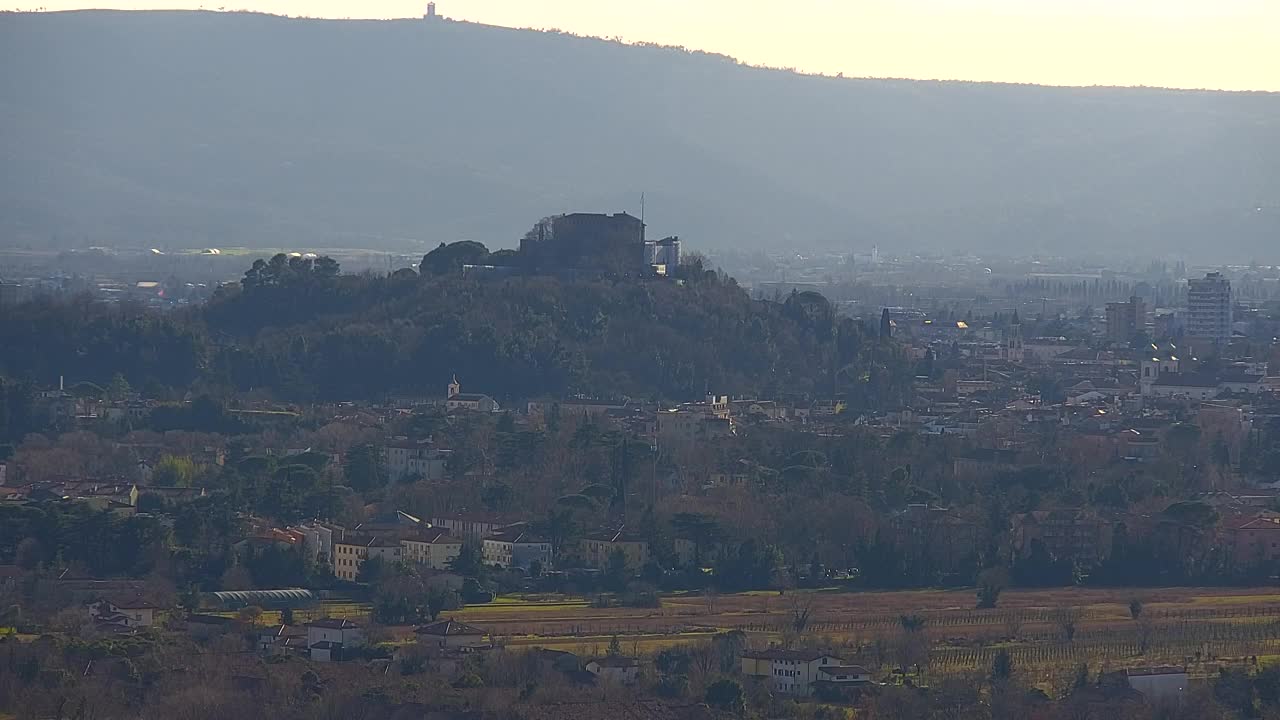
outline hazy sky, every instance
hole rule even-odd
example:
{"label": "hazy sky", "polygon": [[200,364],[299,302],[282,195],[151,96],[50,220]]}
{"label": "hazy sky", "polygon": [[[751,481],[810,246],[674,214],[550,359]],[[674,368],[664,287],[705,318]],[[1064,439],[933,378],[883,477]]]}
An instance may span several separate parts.
{"label": "hazy sky", "polygon": [[[859,76],[960,79],[1081,85],[1101,84],[1280,90],[1280,0],[778,0],[438,0],[440,13],[450,17],[508,26],[564,29],[582,34],[675,44],[733,55],[745,62]],[[320,17],[404,17],[421,15],[427,3],[396,0],[231,0],[226,8]],[[218,0],[120,0],[98,3],[69,0],[31,0],[53,10],[91,6],[139,8],[194,7],[218,8]]]}

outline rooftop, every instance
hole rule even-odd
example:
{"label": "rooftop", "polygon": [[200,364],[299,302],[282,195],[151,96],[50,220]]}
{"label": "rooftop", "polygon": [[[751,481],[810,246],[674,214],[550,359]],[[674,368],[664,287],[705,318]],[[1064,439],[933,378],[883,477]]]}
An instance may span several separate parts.
{"label": "rooftop", "polygon": [[638,659],[629,657],[613,655],[594,658],[589,662],[605,668],[627,668],[638,667],[640,663]]}
{"label": "rooftop", "polygon": [[488,634],[483,630],[474,626],[458,622],[452,619],[446,619],[416,628],[414,632],[419,635],[427,635],[443,637],[472,636],[482,636]]}
{"label": "rooftop", "polygon": [[334,618],[323,618],[307,624],[310,627],[325,629],[329,629],[346,630],[359,629],[359,625],[349,620]]}
{"label": "rooftop", "polygon": [[1184,675],[1188,672],[1185,668],[1173,666],[1159,666],[1161,667],[1139,668],[1133,668],[1125,670],[1125,674],[1130,677],[1158,676],[1167,675]]}
{"label": "rooftop", "polygon": [[871,675],[871,673],[867,668],[857,665],[844,665],[830,666],[821,666],[818,670],[821,673],[836,675]]}
{"label": "rooftop", "polygon": [[743,652],[742,657],[751,659],[764,660],[772,660],[810,662],[825,657],[840,660],[837,656],[825,652],[814,650],[788,650],[777,648],[772,648],[764,650]]}

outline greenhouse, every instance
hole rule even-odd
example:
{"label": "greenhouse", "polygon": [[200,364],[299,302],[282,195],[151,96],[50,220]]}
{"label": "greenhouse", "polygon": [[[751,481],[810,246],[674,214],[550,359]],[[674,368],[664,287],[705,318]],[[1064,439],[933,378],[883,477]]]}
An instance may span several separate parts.
{"label": "greenhouse", "polygon": [[319,597],[310,591],[302,589],[288,589],[266,590],[224,591],[204,594],[205,605],[213,609],[232,610],[253,606],[269,610],[300,609],[311,607],[319,603]]}

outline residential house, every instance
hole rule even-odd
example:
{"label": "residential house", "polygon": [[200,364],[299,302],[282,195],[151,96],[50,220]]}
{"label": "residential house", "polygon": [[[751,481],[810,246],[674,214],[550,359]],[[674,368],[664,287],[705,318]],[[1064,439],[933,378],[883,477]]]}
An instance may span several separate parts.
{"label": "residential house", "polygon": [[114,625],[130,628],[149,627],[155,624],[159,607],[139,596],[105,596],[88,604],[87,608],[90,619],[95,623]]}
{"label": "residential house", "polygon": [[513,516],[493,513],[461,513],[457,514],[441,514],[433,515],[430,519],[431,526],[445,529],[451,536],[460,538],[467,542],[474,542],[478,543],[487,537],[517,523],[519,518]]}
{"label": "residential house", "polygon": [[632,685],[638,681],[640,672],[640,662],[635,658],[612,655],[590,660],[585,666],[585,670],[604,682],[622,685]]}
{"label": "residential house", "polygon": [[398,539],[411,536],[423,529],[430,527],[430,523],[426,523],[421,519],[408,513],[399,510],[382,513],[356,526],[354,532],[361,535],[378,535]]}
{"label": "residential house", "polygon": [[289,550],[295,548],[301,548],[304,542],[304,537],[301,533],[291,530],[276,528],[268,528],[254,533],[233,544],[232,549],[235,555],[244,558],[247,554],[262,552],[270,549],[283,550]]}
{"label": "residential house", "polygon": [[601,570],[607,569],[615,552],[621,552],[626,561],[626,566],[629,572],[639,572],[649,560],[648,543],[644,538],[624,527],[587,536],[580,541],[579,547],[582,558],[587,566]]}
{"label": "residential house", "polygon": [[415,536],[401,539],[402,559],[433,570],[446,570],[450,563],[460,555],[463,543],[461,539],[450,536],[445,529],[438,528],[422,530]]}
{"label": "residential house", "polygon": [[444,478],[446,461],[449,455],[448,451],[438,449],[429,441],[413,441],[405,439],[400,439],[388,443],[382,450],[384,465],[390,480],[394,483],[402,482],[411,478],[430,481],[436,481]]}
{"label": "residential house", "polygon": [[358,625],[350,620],[331,618],[324,618],[307,624],[307,646],[312,660],[323,662],[342,659],[344,649],[363,647],[366,641],[363,629]]}
{"label": "residential house", "polygon": [[1036,542],[1042,544],[1052,557],[1088,563],[1101,562],[1110,556],[1113,545],[1114,523],[1087,509],[1038,510],[1013,516],[1011,530],[1012,549],[1019,558],[1030,555]]}
{"label": "residential house", "polygon": [[137,514],[137,508],[124,502],[103,497],[94,497],[92,498],[78,498],[77,500],[86,505],[99,512],[106,512],[115,517],[120,518],[126,518]]}
{"label": "residential house", "polygon": [[490,647],[491,643],[488,634],[484,629],[458,622],[450,618],[419,627],[414,630],[419,643],[441,648],[452,649],[472,650]]}
{"label": "residential house", "polygon": [[484,539],[482,546],[482,557],[485,564],[508,568],[529,569],[534,562],[538,562],[544,569],[551,567],[552,557],[552,546],[549,540],[535,535],[521,523],[502,530]]}
{"label": "residential house", "polygon": [[806,697],[813,693],[814,683],[824,679],[820,671],[822,667],[844,667],[843,660],[831,654],[814,650],[788,650],[772,648],[765,650],[744,652],[741,657],[743,675],[766,682],[772,691],[784,694]]}
{"label": "residential house", "polygon": [[813,683],[815,688],[825,686],[832,689],[839,689],[849,687],[855,687],[868,685],[872,683],[872,674],[867,668],[856,665],[823,665],[818,668],[818,677]]}
{"label": "residential house", "polygon": [[[279,624],[259,631],[257,645],[260,653],[272,655],[287,654],[293,652],[306,654],[310,647],[309,637],[311,630],[307,627]],[[321,634],[318,630],[317,637]]]}
{"label": "residential house", "polygon": [[149,492],[150,488],[142,491],[134,483],[110,482],[92,480],[61,482],[47,488],[60,497],[71,499],[86,500],[101,500],[136,507],[140,492]]}
{"label": "residential house", "polygon": [[1227,546],[1230,550],[1232,564],[1237,570],[1242,571],[1263,567],[1274,568],[1280,561],[1280,513],[1264,510],[1233,517],[1224,522],[1224,534]]}
{"label": "residential house", "polygon": [[333,556],[333,544],[335,528],[341,532],[340,526],[333,526],[317,522],[292,526],[288,529],[299,533],[303,539],[303,551],[305,555],[311,562],[331,565]]}
{"label": "residential house", "polygon": [[532,656],[541,666],[567,674],[573,675],[580,672],[581,664],[578,656],[570,651],[536,647],[531,652]]}
{"label": "residential house", "polygon": [[341,540],[335,540],[333,546],[334,553],[333,560],[334,575],[342,580],[355,581],[364,562],[373,558],[378,558],[387,563],[397,562],[401,559],[403,550],[398,540],[376,536],[365,536],[353,535]]}
{"label": "residential house", "polygon": [[736,400],[730,402],[732,417],[750,418],[762,421],[767,420],[781,420],[785,418],[785,406],[773,400]]}

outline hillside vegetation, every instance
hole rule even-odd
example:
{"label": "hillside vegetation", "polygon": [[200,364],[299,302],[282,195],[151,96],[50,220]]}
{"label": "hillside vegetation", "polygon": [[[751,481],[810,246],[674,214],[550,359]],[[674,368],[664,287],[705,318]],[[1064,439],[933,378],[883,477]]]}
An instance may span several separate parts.
{"label": "hillside vegetation", "polygon": [[381,399],[392,392],[437,397],[455,373],[471,391],[488,393],[504,401],[571,394],[677,400],[700,398],[703,392],[829,397],[837,389],[857,407],[901,401],[909,388],[910,370],[895,343],[882,342],[855,320],[836,318],[825,298],[808,292],[775,302],[753,300],[731,279],[695,265],[685,267],[685,281],[560,280],[544,277],[520,277],[484,283],[457,275],[421,277],[407,269],[388,277],[337,275],[309,268],[244,288],[223,288],[210,304],[181,314],[161,314],[130,306],[114,307],[82,301],[33,303],[0,317],[0,345],[13,349],[0,356],[0,374],[52,386],[61,377],[107,385],[118,372],[126,381],[155,395],[182,393],[193,384],[197,392],[257,391],[289,401]]}
{"label": "hillside vegetation", "polygon": [[640,193],[647,192],[652,235],[678,233],[697,247],[737,248],[910,246],[971,250],[1039,251],[1104,249],[1251,259],[1270,255],[1280,224],[1280,95],[821,78],[745,67],[723,57],[455,22],[302,20],[238,13],[89,12],[0,15],[0,158],[0,244],[34,245],[422,247],[466,238],[508,248],[538,217],[573,210],[638,210]]}

